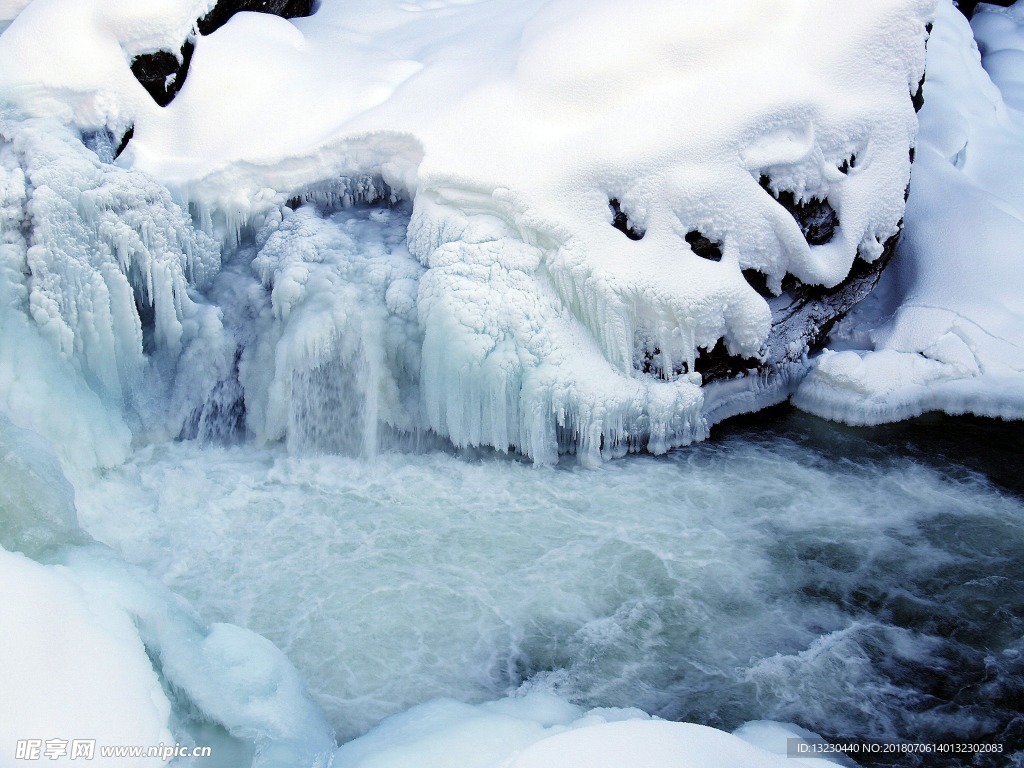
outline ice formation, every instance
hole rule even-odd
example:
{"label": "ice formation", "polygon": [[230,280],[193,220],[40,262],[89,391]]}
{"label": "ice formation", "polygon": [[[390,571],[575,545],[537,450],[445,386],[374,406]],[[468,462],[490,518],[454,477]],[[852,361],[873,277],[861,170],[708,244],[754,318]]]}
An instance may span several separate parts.
{"label": "ice formation", "polygon": [[[7,373],[0,382],[0,395],[27,424],[71,451],[88,451],[89,445],[75,447],[73,438],[92,428],[95,463],[107,463],[122,455],[126,422],[145,429],[177,432],[190,409],[182,404],[197,391],[208,390],[228,373],[232,349],[224,348],[218,311],[198,297],[220,268],[220,250],[210,237],[194,229],[185,211],[173,201],[166,189],[144,174],[110,165],[67,130],[47,119],[19,120],[0,114],[0,211],[3,218],[4,320],[12,326],[1,344],[15,348],[0,363]],[[47,407],[23,408],[18,403],[38,396],[37,386],[46,391],[74,390],[73,407],[56,418],[48,411],[59,396],[46,397]],[[92,417],[90,425],[73,427],[100,409],[113,415]],[[13,329],[21,326],[27,338],[16,338]]]}
{"label": "ice formation", "polygon": [[[855,6],[784,0],[723,6],[652,0],[621,23],[621,8],[613,2],[321,4],[313,16],[289,22],[268,14],[238,13],[211,35],[190,36],[209,0],[125,4],[37,0],[17,14],[0,43],[0,92],[29,115],[54,118],[120,147],[116,168],[102,163],[58,191],[84,220],[74,240],[102,245],[84,269],[110,296],[73,298],[49,264],[57,252],[47,241],[34,251],[52,277],[32,274],[34,308],[46,315],[44,329],[100,396],[126,399],[131,410],[142,367],[139,319],[125,301],[155,312],[153,348],[167,380],[177,375],[171,423],[164,430],[193,435],[212,413],[233,413],[259,439],[308,444],[303,418],[355,380],[363,435],[356,441],[371,451],[380,430],[430,429],[456,445],[518,450],[539,463],[576,451],[588,463],[629,450],[657,452],[704,437],[712,421],[786,396],[823,318],[772,334],[772,295],[796,281],[826,289],[844,284],[856,261],[875,262],[899,229],[917,123],[911,102],[923,73],[929,0],[872,0]],[[331,202],[412,202],[407,254],[387,258],[404,277],[383,284],[329,234]],[[217,266],[213,235],[231,256],[267,251],[251,263],[272,292],[275,322],[262,324],[271,338],[221,332],[203,292]],[[124,59],[195,43],[186,82],[168,107],[157,106]],[[199,229],[190,230],[155,179],[191,208]],[[204,360],[182,366],[174,356],[205,345]],[[288,213],[286,202],[319,203],[316,213]],[[308,237],[302,256],[281,256],[281,249]],[[143,193],[147,207],[116,190],[117,182]],[[741,378],[702,388],[713,375]],[[82,205],[99,205],[103,221]]]}
{"label": "ice formation", "polygon": [[972,20],[977,47],[967,20],[947,3],[940,3],[932,37],[921,129],[906,216],[907,225],[899,256],[874,295],[854,312],[836,333],[832,349],[822,356],[793,399],[798,406],[817,414],[857,424],[872,424],[903,419],[933,410],[1017,419],[1024,415],[1024,348],[1021,335],[1024,315],[1020,300],[1021,243],[1024,238],[1024,195],[1020,182],[1024,172],[1024,101],[1021,96],[1024,50],[1024,4],[1018,2],[1009,9],[980,4]]}

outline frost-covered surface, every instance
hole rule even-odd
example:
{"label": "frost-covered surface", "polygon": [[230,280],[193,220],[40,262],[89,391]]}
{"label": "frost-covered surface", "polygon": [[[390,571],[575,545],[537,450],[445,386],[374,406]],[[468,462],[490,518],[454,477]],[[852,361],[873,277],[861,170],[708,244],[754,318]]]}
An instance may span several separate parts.
{"label": "frost-covered surface", "polygon": [[[192,204],[202,227],[231,249],[276,220],[289,197],[413,201],[407,249],[426,269],[419,281],[415,317],[403,310],[410,333],[372,355],[378,360],[413,361],[404,348],[423,342],[417,371],[394,385],[419,387],[417,407],[390,408],[384,395],[379,422],[406,431],[412,418],[460,446],[512,447],[542,463],[574,450],[590,463],[637,448],[660,452],[705,436],[711,420],[785,396],[792,379],[787,372],[766,383],[753,376],[706,403],[695,361],[717,345],[739,359],[799,362],[807,343],[798,336],[770,349],[771,308],[741,274],[752,269],[777,293],[785,276],[831,288],[844,280],[857,257],[874,261],[899,226],[916,122],[910,98],[923,72],[928,0],[822,4],[808,0],[720,5],[659,0],[635,9],[624,27],[619,3],[566,0],[411,4],[323,2],[313,16],[291,22],[265,14],[239,14],[215,33],[198,39],[185,86],[168,107],[159,109],[127,71],[126,58],[149,49],[177,50],[206,3],[167,0],[132,10],[94,0],[36,0],[13,21],[0,43],[0,91],[25,109],[118,137],[133,123],[134,135],[118,164],[151,174]],[[340,388],[353,352],[319,343],[282,352],[268,396],[247,397],[244,348],[240,363],[248,429],[265,440],[281,437],[282,414],[305,406],[280,402],[290,371],[318,369]],[[799,202],[827,201],[839,222],[820,238],[805,234],[776,196]],[[88,17],[70,43],[48,57],[46,41],[80,15]],[[686,238],[698,233],[721,246],[719,262],[696,254]],[[367,299],[380,293],[371,283],[358,288],[340,263],[335,271]],[[613,199],[633,235],[613,227]],[[289,222],[278,239],[309,234]]]}
{"label": "frost-covered surface", "polygon": [[897,258],[875,295],[856,310],[835,335],[836,352],[825,352],[794,398],[797,405],[816,414],[862,425],[903,419],[933,410],[1010,418],[1024,417],[1024,306],[1021,299],[1024,228],[1024,118],[1021,85],[1024,80],[1024,2],[1007,9],[980,5],[972,22],[982,57],[973,43],[971,25],[945,1],[940,6],[929,48],[928,76],[904,239]]}

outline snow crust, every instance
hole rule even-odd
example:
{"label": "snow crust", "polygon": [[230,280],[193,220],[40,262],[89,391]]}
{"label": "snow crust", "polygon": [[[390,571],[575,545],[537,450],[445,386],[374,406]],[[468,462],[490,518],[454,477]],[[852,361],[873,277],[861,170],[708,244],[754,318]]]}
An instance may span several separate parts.
{"label": "snow crust", "polygon": [[[658,453],[706,436],[713,415],[778,398],[780,390],[751,384],[727,406],[705,402],[695,358],[720,343],[733,355],[766,360],[771,311],[741,272],[758,269],[776,292],[785,276],[830,287],[845,279],[856,257],[874,261],[899,226],[917,122],[910,100],[924,70],[924,27],[931,0],[867,0],[856,5],[795,0],[729,4],[653,0],[632,11],[627,25],[613,1],[534,0],[518,3],[323,2],[312,17],[289,22],[267,14],[239,14],[210,36],[198,37],[186,85],[167,108],[157,108],[127,70],[128,57],[144,50],[177,50],[207,0],[167,0],[131,10],[97,0],[36,0],[18,16],[0,40],[0,92],[30,115],[44,115],[117,137],[132,123],[135,135],[117,164],[157,179],[191,207],[203,233],[172,232],[199,271],[189,286],[202,291],[210,234],[232,253],[269,223],[285,227],[275,241],[303,236],[282,211],[287,200],[414,202],[407,250],[425,269],[418,283],[415,315],[403,318],[411,333],[371,355],[377,360],[412,361],[405,348],[421,342],[418,372],[380,387],[419,387],[419,408],[382,406],[377,421],[390,429],[429,428],[457,445],[513,448],[543,464],[570,450],[589,463],[639,448]],[[266,440],[281,437],[285,406],[290,378],[326,375],[337,389],[350,369],[351,349],[284,334],[300,346],[278,354],[273,382],[245,391],[247,429]],[[188,272],[154,252],[158,348],[187,346],[187,337],[216,337],[214,318],[183,299]],[[127,318],[87,317],[104,347],[99,389],[114,391],[113,363],[132,369],[138,331]],[[775,195],[789,192],[799,201],[828,200],[840,222],[831,241],[811,246]],[[698,256],[684,238],[695,230],[723,245],[718,263]],[[613,226],[612,199],[641,238],[634,241]],[[55,32],[75,23],[74,42],[49,55]],[[239,374],[260,354],[243,348]],[[353,281],[344,264],[329,260],[339,279]],[[181,221],[162,204],[161,222]],[[56,298],[49,318],[69,311]],[[182,331],[189,321],[208,330]]]}
{"label": "snow crust", "polygon": [[933,410],[1007,418],[1024,417],[1024,349],[1020,332],[1024,324],[1024,308],[1020,301],[1021,244],[1024,238],[1024,193],[1020,184],[1024,168],[1024,120],[1020,87],[1024,74],[1024,3],[1007,8],[979,5],[973,21],[976,46],[969,23],[948,2],[940,3],[929,48],[928,75],[904,237],[898,256],[873,297],[862,304],[834,334],[834,350],[824,353],[793,399],[798,406],[813,413],[859,425],[900,420]]}

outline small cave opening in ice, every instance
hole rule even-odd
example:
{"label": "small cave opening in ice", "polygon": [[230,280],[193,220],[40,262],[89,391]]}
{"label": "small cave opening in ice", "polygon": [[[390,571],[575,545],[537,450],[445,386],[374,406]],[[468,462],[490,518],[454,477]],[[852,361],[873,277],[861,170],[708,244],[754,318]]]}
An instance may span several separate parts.
{"label": "small cave opening in ice", "polygon": [[721,338],[711,350],[701,348],[695,360],[694,370],[702,375],[705,382],[729,378],[750,370],[757,369],[762,362],[754,358],[730,354]]}
{"label": "small cave opening in ice", "polygon": [[688,373],[695,372],[702,374],[704,383],[731,378],[762,366],[762,362],[755,358],[731,354],[727,349],[721,337],[712,348],[697,347],[692,369],[686,361],[672,360],[670,371],[665,368],[665,358],[659,346],[640,345],[635,365],[637,372],[663,380],[670,381]]}
{"label": "small cave opening in ice", "polygon": [[759,295],[766,299],[774,296],[774,294],[768,287],[766,275],[757,269],[749,268],[741,271],[745,280]]}
{"label": "small cave opening in ice", "polygon": [[685,237],[686,242],[690,245],[691,250],[698,256],[708,260],[717,262],[721,261],[723,255],[722,246],[722,242],[710,239],[698,230],[691,230]]}
{"label": "small cave opening in ice", "polygon": [[617,198],[610,198],[608,204],[613,216],[612,222],[612,226],[627,236],[630,240],[639,241],[644,237],[645,231],[635,228],[628,215],[622,210],[620,202]]}
{"label": "small cave opening in ice", "polygon": [[831,242],[840,224],[838,215],[827,199],[813,197],[808,200],[799,200],[792,191],[781,189],[777,190],[773,189],[771,178],[763,173],[759,180],[761,187],[775,198],[795,219],[808,244],[812,246],[823,245]]}

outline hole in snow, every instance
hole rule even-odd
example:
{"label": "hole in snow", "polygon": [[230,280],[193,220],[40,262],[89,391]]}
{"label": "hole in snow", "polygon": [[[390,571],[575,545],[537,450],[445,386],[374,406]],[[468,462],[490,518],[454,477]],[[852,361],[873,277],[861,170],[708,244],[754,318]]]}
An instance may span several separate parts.
{"label": "hole in snow", "polygon": [[721,261],[723,255],[721,242],[712,240],[696,230],[691,230],[685,237],[686,242],[690,245],[691,249],[696,255],[709,260],[717,262]]}
{"label": "hole in snow", "polygon": [[747,283],[760,295],[766,299],[774,295],[768,288],[766,275],[755,269],[744,269],[742,273]]}
{"label": "hole in snow", "polygon": [[622,211],[619,200],[615,198],[610,198],[608,204],[613,216],[612,225],[632,240],[637,241],[644,237],[645,232],[635,229],[632,225],[627,214]]}
{"label": "hole in snow", "polygon": [[735,376],[739,373],[758,368],[760,363],[757,359],[744,357],[739,355],[731,355],[727,350],[723,340],[719,339],[711,351],[700,349],[695,362],[695,371],[701,373],[705,383],[719,379],[730,378]]}
{"label": "hole in snow", "polygon": [[856,168],[857,159],[856,154],[851,154],[849,158],[843,160],[842,164],[839,167],[839,171],[844,174],[848,174],[850,170]]}
{"label": "hole in snow", "polygon": [[827,199],[812,198],[807,201],[798,200],[792,191],[785,190],[773,191],[770,177],[762,175],[759,181],[760,185],[780,203],[795,219],[809,245],[813,246],[826,244],[831,242],[840,223],[837,214]]}

